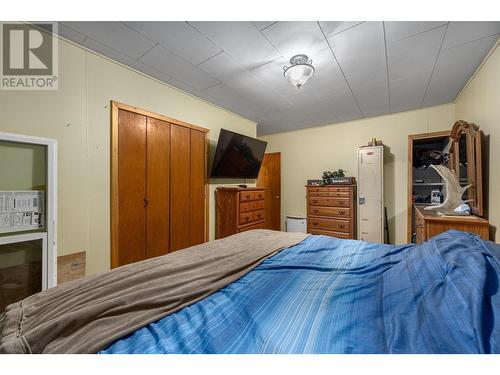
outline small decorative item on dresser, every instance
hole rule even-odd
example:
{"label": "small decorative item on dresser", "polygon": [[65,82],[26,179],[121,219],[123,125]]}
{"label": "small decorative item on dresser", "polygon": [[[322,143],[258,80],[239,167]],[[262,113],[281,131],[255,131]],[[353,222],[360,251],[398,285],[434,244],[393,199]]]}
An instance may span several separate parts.
{"label": "small decorative item on dresser", "polygon": [[322,177],[322,185],[346,184],[354,184],[354,177],[347,177],[345,176],[345,172],[343,169],[339,169],[336,171],[324,171]]}
{"label": "small decorative item on dresser", "polygon": [[367,147],[378,146],[382,146],[383,144],[384,143],[380,140],[378,140],[374,137],[373,139],[372,137],[372,140],[368,142],[367,146],[360,146],[363,147]]}
{"label": "small decorative item on dresser", "polygon": [[313,185],[317,186],[322,185],[323,181],[322,180],[314,179],[310,179],[312,180],[307,180],[307,185]]}

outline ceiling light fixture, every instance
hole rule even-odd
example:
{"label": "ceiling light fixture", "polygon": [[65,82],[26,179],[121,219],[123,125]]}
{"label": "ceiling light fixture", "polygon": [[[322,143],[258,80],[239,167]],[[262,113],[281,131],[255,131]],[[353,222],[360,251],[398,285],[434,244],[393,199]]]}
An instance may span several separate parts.
{"label": "ceiling light fixture", "polygon": [[312,60],[309,60],[308,56],[303,54],[299,54],[292,57],[290,61],[291,66],[284,66],[284,75],[287,80],[299,89],[314,75],[315,69],[312,65]]}

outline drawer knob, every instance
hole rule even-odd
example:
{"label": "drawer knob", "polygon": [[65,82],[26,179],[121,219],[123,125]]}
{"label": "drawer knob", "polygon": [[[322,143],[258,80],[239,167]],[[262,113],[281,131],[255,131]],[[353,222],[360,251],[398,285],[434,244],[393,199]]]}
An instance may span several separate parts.
{"label": "drawer knob", "polygon": [[314,213],[318,213],[320,211],[318,209],[314,209],[313,211]]}
{"label": "drawer knob", "polygon": [[317,200],[313,200],[313,203],[317,203],[318,201]]}
{"label": "drawer knob", "polygon": [[344,210],[340,210],[339,213],[340,215],[344,215],[345,213],[345,211]]}
{"label": "drawer knob", "polygon": [[250,199],[250,195],[247,194],[246,197],[248,199]]}
{"label": "drawer knob", "polygon": [[337,226],[341,229],[345,228],[345,225],[344,224],[340,224]]}
{"label": "drawer knob", "polygon": [[313,225],[317,226],[319,223],[317,222],[313,222]]}
{"label": "drawer knob", "polygon": [[245,216],[245,220],[247,221],[251,218],[249,216]]}

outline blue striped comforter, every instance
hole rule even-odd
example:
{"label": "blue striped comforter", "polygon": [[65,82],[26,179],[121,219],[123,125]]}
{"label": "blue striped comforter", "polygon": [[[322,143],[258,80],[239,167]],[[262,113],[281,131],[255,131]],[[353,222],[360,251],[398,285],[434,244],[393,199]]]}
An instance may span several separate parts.
{"label": "blue striped comforter", "polygon": [[286,249],[269,259],[240,279],[208,297],[196,303],[145,327],[113,343],[100,353],[479,353],[500,352],[500,295],[498,289],[500,274],[500,246],[485,242],[473,235],[450,230],[421,245],[390,246],[322,236],[312,236],[296,246]]}

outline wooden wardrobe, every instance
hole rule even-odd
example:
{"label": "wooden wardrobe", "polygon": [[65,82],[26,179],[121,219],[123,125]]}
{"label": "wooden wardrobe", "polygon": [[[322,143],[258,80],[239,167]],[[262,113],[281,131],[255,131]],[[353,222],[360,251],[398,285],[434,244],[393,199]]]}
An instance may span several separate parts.
{"label": "wooden wardrobe", "polygon": [[208,149],[207,136],[208,130],[203,128],[116,102],[111,102],[112,113],[111,204],[111,264],[112,268],[158,256],[208,241],[208,202],[207,165]]}

